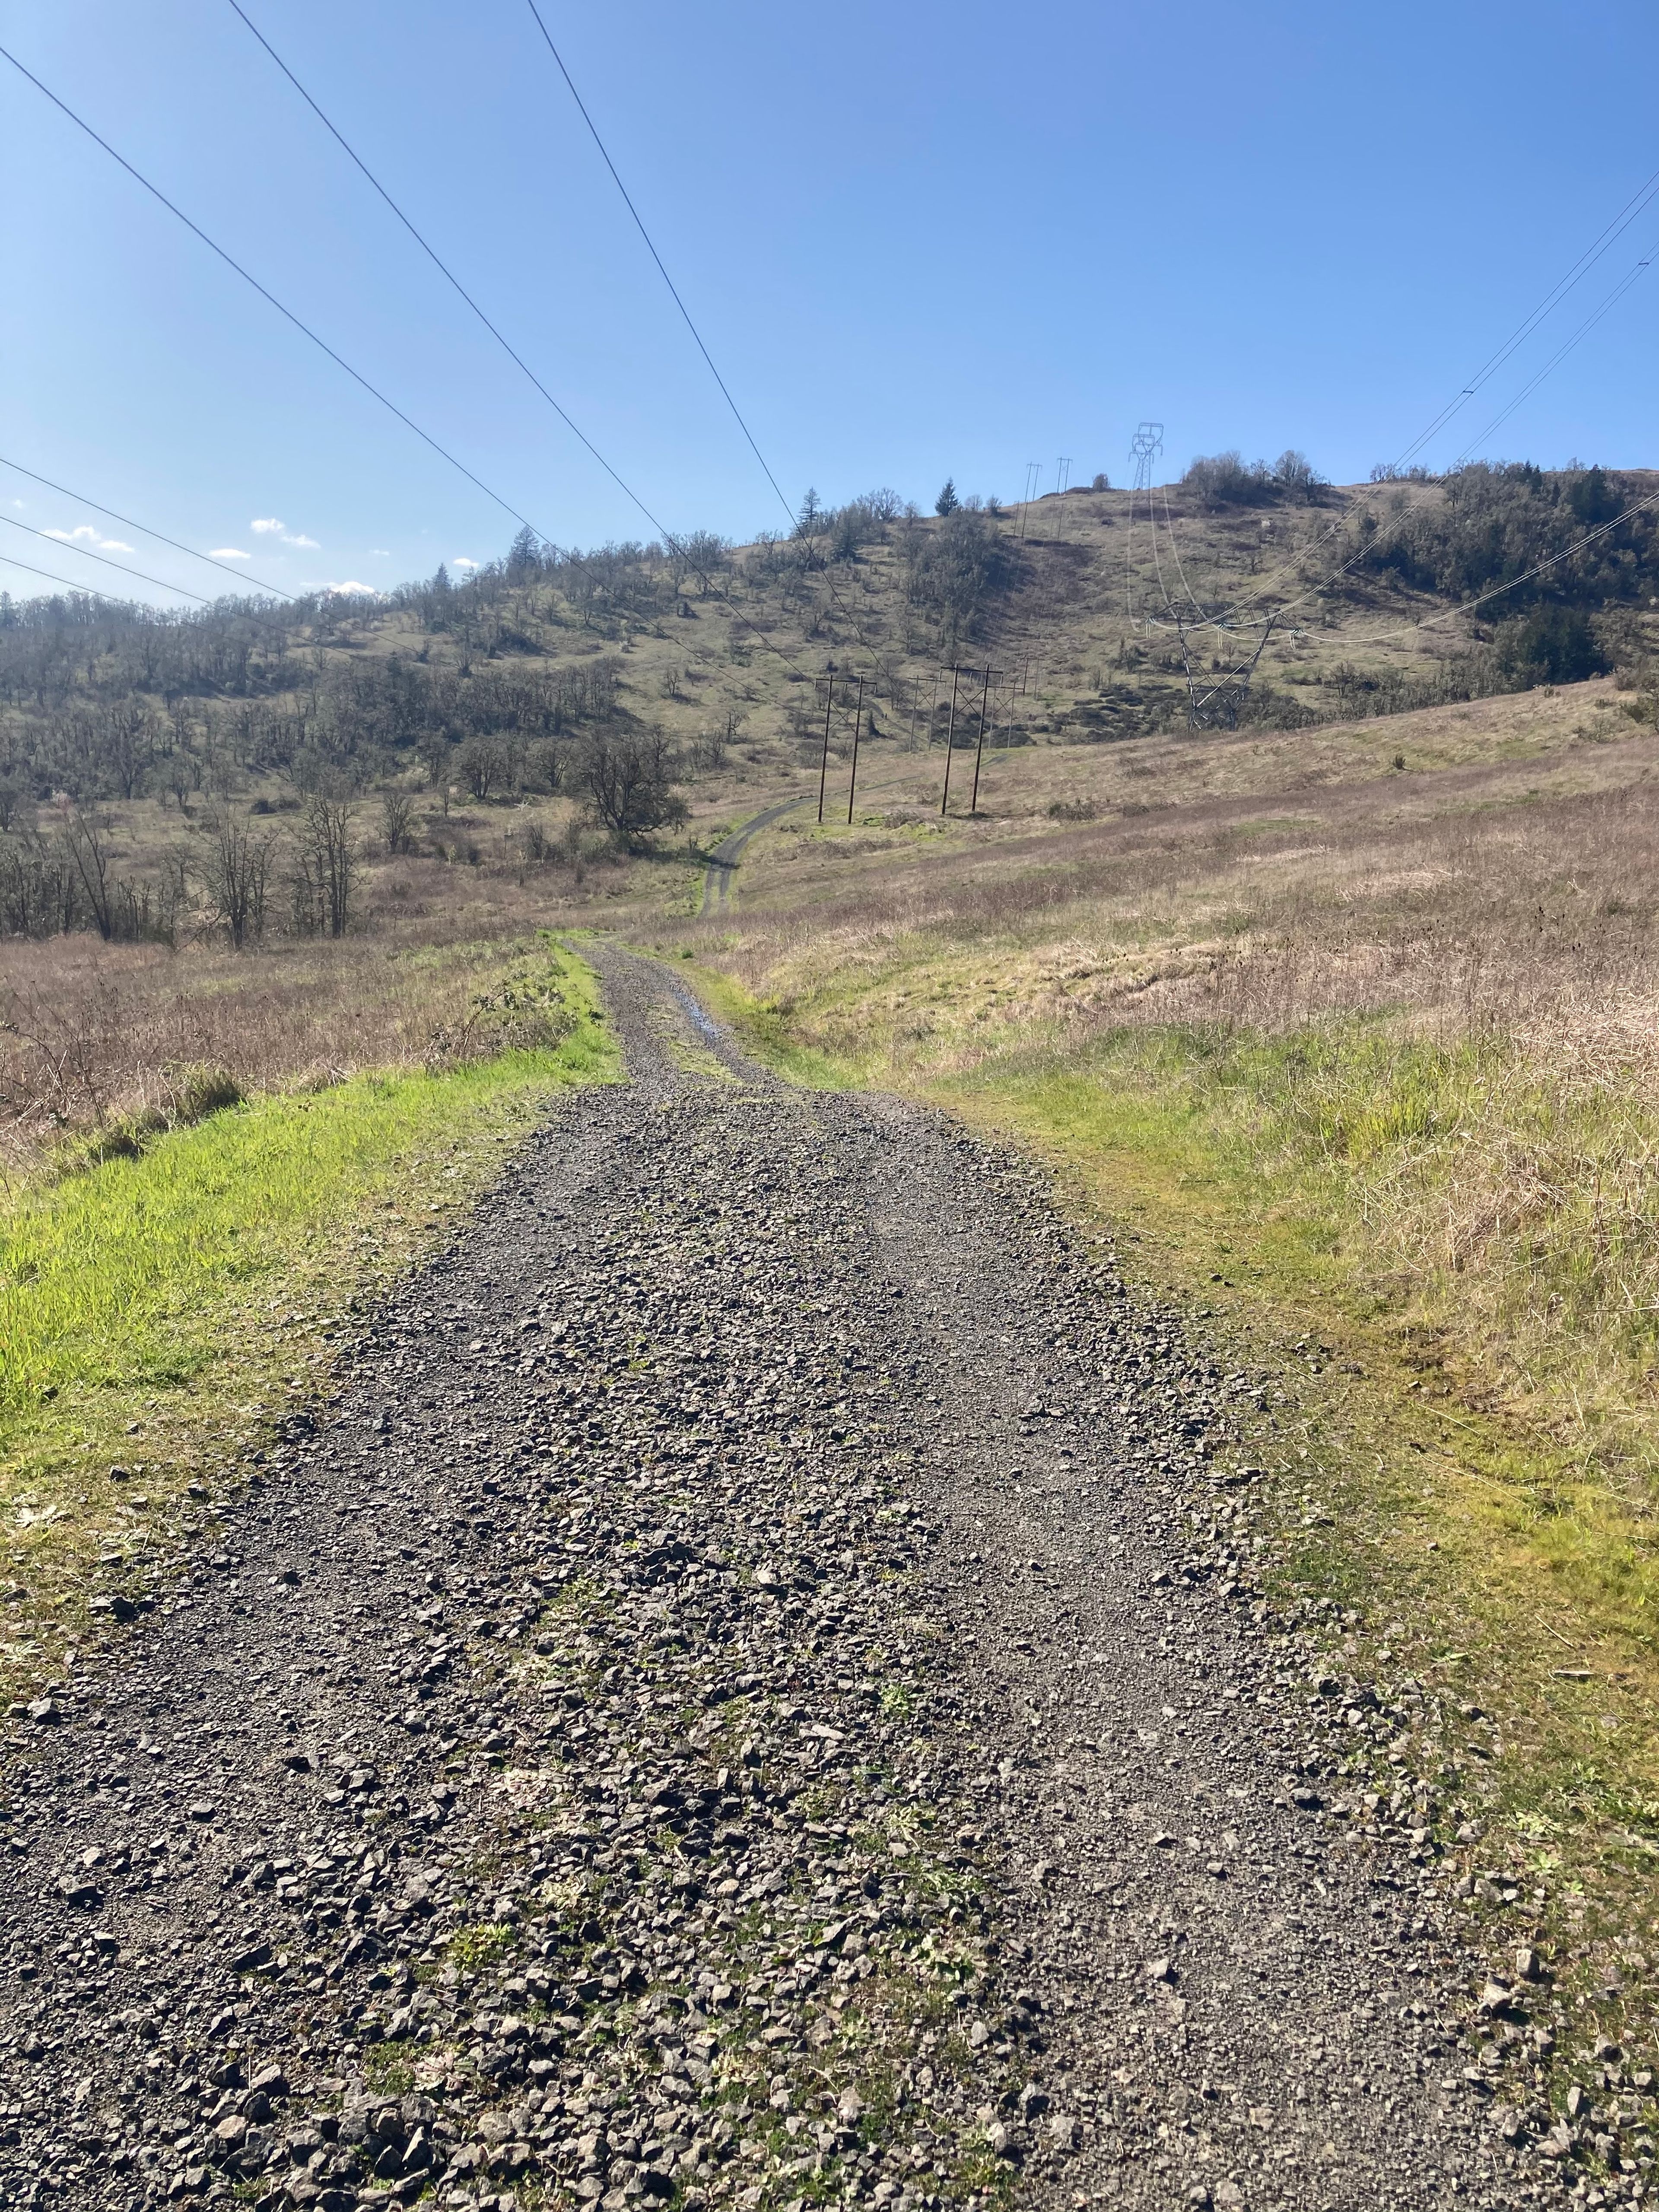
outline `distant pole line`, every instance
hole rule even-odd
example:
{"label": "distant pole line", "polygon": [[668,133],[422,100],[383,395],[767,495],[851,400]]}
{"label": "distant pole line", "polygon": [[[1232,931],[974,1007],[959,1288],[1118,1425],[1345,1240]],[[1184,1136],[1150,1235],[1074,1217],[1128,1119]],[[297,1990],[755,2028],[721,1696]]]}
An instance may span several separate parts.
{"label": "distant pole line", "polygon": [[969,812],[971,817],[976,814],[978,793],[983,755],[988,696],[993,672],[988,661],[984,673],[975,767]]}
{"label": "distant pole line", "polygon": [[817,812],[818,825],[823,824],[827,781],[827,770],[830,746],[835,670],[834,662],[828,665],[826,678],[826,701]]}
{"label": "distant pole line", "polygon": [[943,795],[941,805],[941,818],[947,815],[955,720],[960,670],[954,665],[951,671],[952,684],[947,732]]}
{"label": "distant pole line", "polygon": [[862,708],[862,691],[866,679],[861,672],[856,678],[857,687],[854,722],[854,732],[848,806],[848,823],[850,828],[854,818],[854,801],[856,784]]}
{"label": "distant pole line", "polygon": [[1026,471],[1024,490],[1021,510],[1020,540],[1025,540],[1030,506],[1040,478],[1041,462],[1029,460],[1025,465]]}

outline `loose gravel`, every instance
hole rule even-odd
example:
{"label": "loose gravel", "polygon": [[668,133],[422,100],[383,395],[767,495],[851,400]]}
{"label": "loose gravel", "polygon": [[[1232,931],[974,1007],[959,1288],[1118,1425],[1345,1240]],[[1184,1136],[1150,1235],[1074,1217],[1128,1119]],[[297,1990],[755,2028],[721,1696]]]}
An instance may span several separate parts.
{"label": "loose gravel", "polygon": [[[1109,1248],[1080,1238],[1028,1166],[897,1102],[801,1094],[748,1067],[661,969],[600,951],[633,1081],[563,1101],[466,1230],[367,1321],[337,1389],[212,1509],[173,1593],[87,1667],[14,1715],[5,1781],[0,2203],[492,2206],[969,2206],[1510,2207],[1585,2190],[1576,2139],[1528,2098],[1534,1958],[1492,1988],[1454,1920],[1437,1802],[1406,1758],[1421,1696],[1328,1674],[1309,1623],[1280,1617],[1255,1588],[1251,1479],[1227,1455],[1230,1408],[1253,1389],[1122,1286]],[[1392,1786],[1358,1789],[1356,1746]]]}

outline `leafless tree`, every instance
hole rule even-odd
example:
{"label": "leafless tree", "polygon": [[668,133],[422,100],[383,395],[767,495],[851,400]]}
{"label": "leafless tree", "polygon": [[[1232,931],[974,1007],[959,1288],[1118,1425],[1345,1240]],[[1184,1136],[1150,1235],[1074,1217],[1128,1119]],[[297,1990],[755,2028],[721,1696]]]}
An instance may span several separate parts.
{"label": "leafless tree", "polygon": [[313,793],[305,801],[294,846],[292,884],[296,926],[304,930],[339,938],[346,932],[359,855],[351,802]]}
{"label": "leafless tree", "polygon": [[72,804],[62,810],[60,839],[100,936],[107,941],[115,934],[115,902],[109,869],[113,850],[109,823],[88,818]]}
{"label": "leafless tree", "polygon": [[239,951],[264,936],[274,838],[255,833],[225,808],[215,818],[204,872],[204,885],[215,924],[223,928],[233,948]]}
{"label": "leafless tree", "polygon": [[396,855],[411,851],[414,843],[415,799],[406,789],[393,786],[384,791],[381,799],[382,823],[388,853]]}
{"label": "leafless tree", "polygon": [[596,817],[617,842],[630,846],[652,831],[684,820],[689,809],[675,787],[680,767],[678,753],[659,729],[642,732],[611,729],[595,732],[584,741],[580,754],[580,780]]}

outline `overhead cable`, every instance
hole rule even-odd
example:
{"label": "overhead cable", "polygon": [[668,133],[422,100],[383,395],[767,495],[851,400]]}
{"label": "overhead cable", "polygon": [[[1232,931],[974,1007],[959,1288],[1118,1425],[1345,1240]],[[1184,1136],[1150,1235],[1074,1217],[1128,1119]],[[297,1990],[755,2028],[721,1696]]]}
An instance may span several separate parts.
{"label": "overhead cable", "polygon": [[[526,0],[530,11],[615,185],[656,267],[737,423],[793,527],[800,520],[762,452],[671,275],[549,31],[535,0]],[[892,664],[867,640],[855,612],[845,604],[826,569],[824,580],[831,601],[896,694]],[[239,0],[230,0],[240,14]]]}
{"label": "overhead cable", "polygon": [[[533,18],[629,212],[682,317],[754,456],[793,524],[799,519],[762,452],[661,257],[550,34],[535,0],[526,0]],[[241,14],[238,0],[230,0]]]}
{"label": "overhead cable", "polygon": [[263,284],[224,247],[219,244],[7,49],[0,46],[0,54],[157,201],[283,316],[417,437],[516,521],[543,536],[534,525],[415,421]]}
{"label": "overhead cable", "polygon": [[[685,557],[682,544],[587,436],[434,248],[262,33],[237,0],[229,0],[229,4],[282,73],[484,328],[508,356],[553,411],[668,546]],[[797,674],[803,673],[758,626],[750,622],[699,566],[692,562],[693,570],[737,619]]]}
{"label": "overhead cable", "polygon": [[258,578],[249,572],[235,569],[216,556],[200,552],[88,496],[70,490],[4,456],[0,456],[0,467],[8,468],[119,523],[201,562],[213,565],[242,581],[256,584],[260,589],[288,600],[299,596]]}
{"label": "overhead cable", "polygon": [[0,515],[0,521],[52,543],[63,544],[64,550],[73,552],[78,556],[96,561],[118,571],[192,600],[202,606],[211,606],[214,602],[182,586],[157,579],[85,547],[73,545],[47,532],[34,527],[10,516]]}
{"label": "overhead cable", "polygon": [[1401,454],[1393,465],[1401,468],[1491,378],[1576,286],[1659,192],[1659,171],[1656,171],[1572,265],[1456,396]]}
{"label": "overhead cable", "polygon": [[131,611],[139,602],[118,599],[113,596],[72,581],[7,555],[0,552],[0,564],[15,568],[43,578],[73,593],[102,601]]}
{"label": "overhead cable", "polygon": [[[1397,471],[1432,437],[1517,349],[1659,194],[1659,171],[1655,171],[1450,404],[1443,408],[1390,466]],[[1622,280],[1598,309],[1528,383],[1512,402],[1457,456],[1452,465],[1460,465],[1497,429],[1650,265],[1656,246]],[[1258,599],[1310,553],[1346,526],[1354,510],[1349,507],[1305,548],[1240,593],[1240,606]],[[1395,528],[1425,500],[1426,492],[1410,496],[1391,525]],[[1327,586],[1350,571],[1364,549],[1326,580]],[[1384,478],[1361,498],[1387,487],[1389,479]],[[1291,607],[1303,604],[1311,592],[1287,603]]]}

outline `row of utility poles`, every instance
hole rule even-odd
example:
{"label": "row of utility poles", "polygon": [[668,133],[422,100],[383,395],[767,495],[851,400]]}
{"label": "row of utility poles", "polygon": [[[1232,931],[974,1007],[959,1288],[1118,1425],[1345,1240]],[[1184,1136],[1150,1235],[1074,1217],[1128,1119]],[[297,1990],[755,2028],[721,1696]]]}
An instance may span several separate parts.
{"label": "row of utility poles", "polygon": [[[963,677],[970,686],[976,675],[981,682],[969,814],[976,814],[988,728],[991,726],[990,706],[992,686],[1009,673],[1008,732],[1012,736],[1014,698],[1029,686],[1030,655],[1014,672],[1003,672],[986,664],[982,670],[952,665],[940,817],[948,815],[956,725]],[[837,673],[833,662],[828,664],[817,813],[817,823],[823,823]],[[853,823],[862,720],[862,697],[866,678],[861,674],[840,679],[855,687],[853,711],[853,737],[847,813],[848,825]],[[940,677],[936,677],[928,726],[928,742],[938,708]],[[912,734],[919,705],[920,679],[916,679],[911,716]]]}

